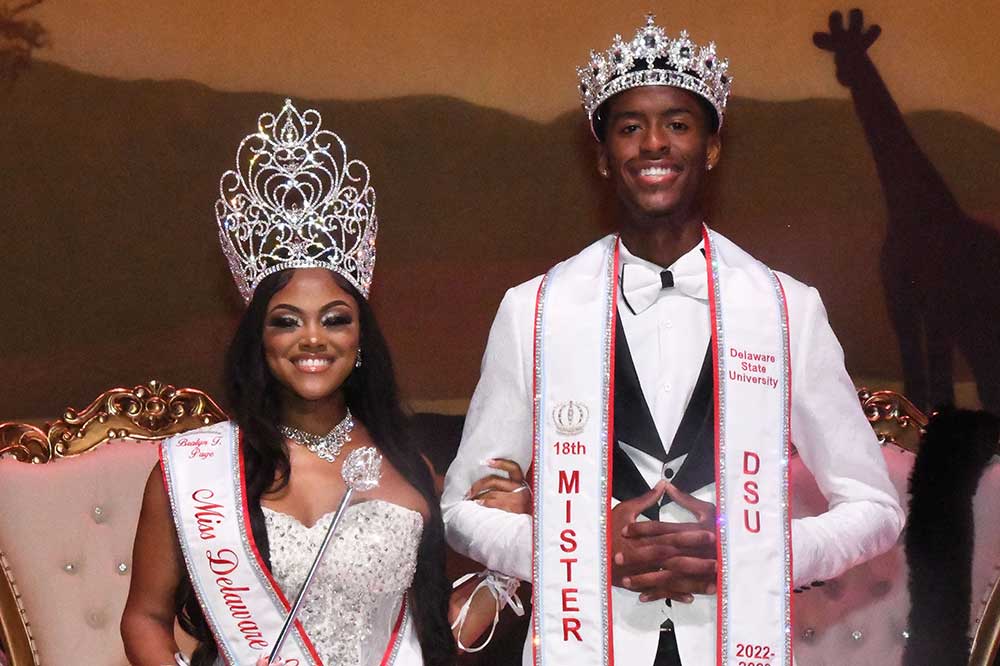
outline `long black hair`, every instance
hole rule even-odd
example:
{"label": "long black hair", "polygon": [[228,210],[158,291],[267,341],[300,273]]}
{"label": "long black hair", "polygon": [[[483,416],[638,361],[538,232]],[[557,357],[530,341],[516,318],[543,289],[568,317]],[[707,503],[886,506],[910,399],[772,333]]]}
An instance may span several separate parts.
{"label": "long black hair", "polygon": [[[345,400],[353,415],[365,425],[383,455],[424,498],[429,511],[418,550],[416,572],[407,598],[426,666],[452,664],[455,653],[455,644],[447,617],[448,601],[451,587],[446,578],[444,528],[432,474],[417,448],[409,442],[407,417],[400,404],[394,370],[389,350],[368,302],[355,287],[337,273],[332,273],[336,283],[357,301],[360,330],[361,367],[355,368],[344,383]],[[276,490],[287,484],[290,473],[289,455],[280,432],[280,386],[268,369],[263,352],[263,330],[268,302],[290,281],[294,268],[270,275],[259,284],[231,342],[225,360],[224,378],[231,417],[241,428],[246,477],[246,490],[253,536],[266,565],[270,568],[270,550],[260,499],[265,492]],[[201,642],[192,659],[192,666],[211,666],[219,652],[188,577],[184,577],[176,595],[175,605],[180,626]]]}

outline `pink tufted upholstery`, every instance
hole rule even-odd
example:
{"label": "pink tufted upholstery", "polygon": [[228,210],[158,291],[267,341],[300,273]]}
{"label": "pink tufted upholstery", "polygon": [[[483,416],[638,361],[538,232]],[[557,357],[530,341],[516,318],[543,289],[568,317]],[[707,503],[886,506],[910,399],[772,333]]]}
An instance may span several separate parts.
{"label": "pink tufted upholstery", "polygon": [[10,459],[0,462],[0,545],[15,576],[39,655],[39,664],[58,666],[82,663],[105,666],[127,666],[118,628],[131,573],[131,552],[144,483],[157,458],[157,443],[128,440],[112,441],[82,456],[57,460],[45,465],[29,465]]}
{"label": "pink tufted upholstery", "polygon": [[[0,423],[0,608],[0,641],[7,641],[9,666],[127,665],[119,628],[131,574],[131,554],[146,478],[156,462],[159,440],[166,436],[226,419],[223,410],[204,392],[152,380],[136,387],[108,389],[82,410],[67,408],[60,419],[42,428],[22,423]],[[190,649],[193,640],[178,631],[180,647]]]}
{"label": "pink tufted upholstery", "polygon": [[[865,564],[855,567],[836,579],[794,596],[793,626],[797,666],[898,666],[901,662],[909,612],[908,571],[901,538],[893,549]],[[972,612],[972,632],[976,628],[983,606],[1000,572],[1000,523],[996,519],[996,510],[1000,505],[1000,464],[993,464],[983,476],[974,502],[976,539],[972,586],[974,602]],[[793,511],[794,516],[815,515],[825,509],[826,503],[812,478],[796,456],[792,461]],[[882,448],[892,480],[906,509],[909,499],[907,488],[909,475],[915,458],[913,453],[891,445]]]}
{"label": "pink tufted upholstery", "polygon": [[[118,627],[129,583],[131,550],[144,482],[156,459],[156,441],[114,440],[81,454],[38,465],[0,459],[0,548],[16,578],[42,666],[127,666]],[[795,595],[794,624],[797,666],[898,666],[901,658],[909,606],[906,584],[908,574],[901,544],[889,552],[817,588]],[[1000,504],[1000,464],[993,464],[984,475],[975,500],[976,552],[973,569],[974,621],[1000,570],[1000,522],[994,517]],[[824,510],[827,504],[797,457],[793,459],[793,510],[796,516],[813,515]],[[882,448],[890,473],[904,503],[908,500],[906,486],[914,455],[893,445]],[[179,643],[190,654],[191,639],[179,635]],[[10,666],[33,666],[30,661]]]}

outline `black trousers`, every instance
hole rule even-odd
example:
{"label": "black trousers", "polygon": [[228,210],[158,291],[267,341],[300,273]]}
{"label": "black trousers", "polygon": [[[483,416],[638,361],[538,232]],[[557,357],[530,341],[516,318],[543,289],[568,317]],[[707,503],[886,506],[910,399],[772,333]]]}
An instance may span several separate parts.
{"label": "black trousers", "polygon": [[673,624],[671,620],[667,620],[661,628],[658,647],[653,666],[682,666],[678,650]]}

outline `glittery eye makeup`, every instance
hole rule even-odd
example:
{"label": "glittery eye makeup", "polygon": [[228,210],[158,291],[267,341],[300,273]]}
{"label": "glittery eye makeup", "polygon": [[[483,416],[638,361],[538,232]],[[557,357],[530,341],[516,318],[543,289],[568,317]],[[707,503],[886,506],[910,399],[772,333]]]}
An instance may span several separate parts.
{"label": "glittery eye makeup", "polygon": [[341,312],[337,312],[335,313],[331,313],[324,315],[321,321],[322,324],[327,327],[334,327],[338,326],[349,325],[353,322],[353,318],[349,313]]}
{"label": "glittery eye makeup", "polygon": [[269,318],[267,323],[268,327],[283,329],[291,329],[301,325],[301,320],[296,316],[289,314],[278,314]]}

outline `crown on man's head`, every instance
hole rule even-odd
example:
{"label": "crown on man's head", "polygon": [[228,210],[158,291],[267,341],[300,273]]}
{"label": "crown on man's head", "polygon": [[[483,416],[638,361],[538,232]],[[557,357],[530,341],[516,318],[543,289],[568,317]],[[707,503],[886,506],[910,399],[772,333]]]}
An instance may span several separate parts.
{"label": "crown on man's head", "polygon": [[732,81],[728,73],[728,60],[717,58],[714,41],[702,47],[691,41],[686,31],[681,31],[677,39],[670,39],[661,27],[655,25],[655,15],[648,14],[645,26],[639,28],[631,41],[625,42],[620,35],[616,35],[609,49],[602,53],[591,51],[589,65],[577,69],[581,101],[594,131],[594,114],[602,104],[615,94],[639,86],[671,86],[685,89],[702,97],[709,102],[716,112],[721,127]]}
{"label": "crown on man's head", "polygon": [[371,186],[369,169],[361,160],[348,159],[346,145],[336,133],[321,129],[321,116],[314,108],[300,113],[287,98],[279,114],[265,113],[259,116],[258,131],[243,138],[236,153],[236,168],[225,172],[220,180],[220,197],[215,206],[221,244],[240,293],[248,303],[260,282],[269,275],[288,268],[321,267],[341,274],[367,298],[374,272],[377,225],[374,190]]}

